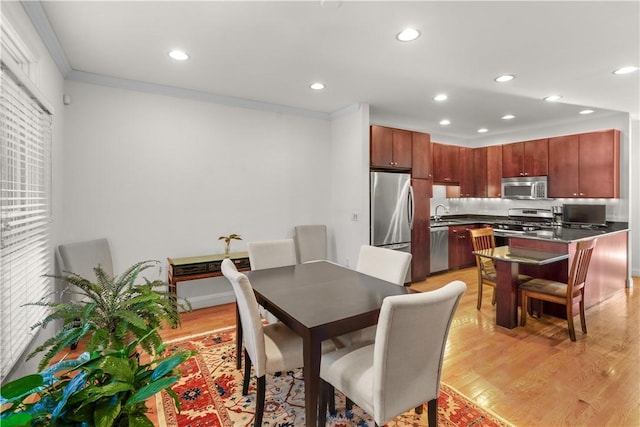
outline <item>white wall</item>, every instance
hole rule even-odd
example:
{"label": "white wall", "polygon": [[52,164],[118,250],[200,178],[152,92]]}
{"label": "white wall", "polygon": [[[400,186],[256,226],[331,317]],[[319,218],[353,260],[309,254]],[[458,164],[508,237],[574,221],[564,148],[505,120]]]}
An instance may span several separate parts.
{"label": "white wall", "polygon": [[[166,265],[166,258],[222,253],[224,247],[218,236],[237,232],[245,240],[232,242],[232,251],[246,250],[246,241],[291,237],[295,224],[329,223],[330,182],[328,169],[331,146],[331,124],[325,120],[241,108],[67,81],[65,91],[74,101],[67,108],[64,153],[65,169],[62,177],[64,213],[60,226],[61,243],[103,236],[109,238],[112,248],[116,273],[139,260],[158,259]],[[178,296],[187,296],[196,308],[233,300],[231,289],[224,279],[207,279],[178,284]],[[166,280],[166,266],[161,274]]]}
{"label": "white wall", "polygon": [[[62,102],[63,84],[63,79],[56,66],[19,2],[3,2],[1,6],[2,18],[7,20],[28,48],[37,58],[37,77],[33,82],[47,102],[52,106],[54,111],[52,133],[52,157],[54,164],[61,164],[61,144],[63,140],[63,136],[65,121],[65,113]],[[7,381],[35,372],[41,357],[37,357],[28,362],[23,359],[16,364]],[[59,180],[60,169],[54,167],[52,172],[53,188],[53,229],[55,237],[56,220],[60,217],[61,205],[59,196],[60,191],[56,184]],[[51,327],[45,330],[41,330],[32,344],[24,354],[29,354],[33,349],[53,333],[55,328]],[[50,258],[53,261],[53,245]]]}
{"label": "white wall", "polygon": [[630,144],[630,157],[629,161],[630,173],[629,188],[630,186],[630,226],[631,230],[630,237],[630,265],[632,276],[640,277],[640,180],[640,120],[636,119],[631,121]]}

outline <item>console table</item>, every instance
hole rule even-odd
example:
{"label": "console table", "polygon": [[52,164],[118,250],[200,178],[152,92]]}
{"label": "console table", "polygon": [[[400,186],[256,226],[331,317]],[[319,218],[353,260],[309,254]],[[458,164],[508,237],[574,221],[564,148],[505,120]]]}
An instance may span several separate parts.
{"label": "console table", "polygon": [[[222,276],[221,269],[221,262],[227,257],[223,254],[216,254],[211,255],[190,257],[178,258],[167,258],[168,262],[168,275],[169,291],[174,308],[177,309],[177,282]],[[236,253],[231,253],[227,256],[232,260],[239,271],[250,271],[250,265],[249,258],[247,252],[238,252]]]}

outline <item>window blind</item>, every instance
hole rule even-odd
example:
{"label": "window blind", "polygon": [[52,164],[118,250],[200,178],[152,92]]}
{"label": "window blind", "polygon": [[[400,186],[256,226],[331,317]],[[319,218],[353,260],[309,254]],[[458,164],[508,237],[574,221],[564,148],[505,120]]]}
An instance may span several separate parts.
{"label": "window blind", "polygon": [[33,336],[30,326],[43,318],[46,308],[34,306],[22,306],[26,303],[38,301],[50,292],[53,280],[42,275],[52,272],[52,252],[50,248],[51,194],[51,117],[3,65],[0,74],[0,260],[0,378],[4,379],[27,348]]}

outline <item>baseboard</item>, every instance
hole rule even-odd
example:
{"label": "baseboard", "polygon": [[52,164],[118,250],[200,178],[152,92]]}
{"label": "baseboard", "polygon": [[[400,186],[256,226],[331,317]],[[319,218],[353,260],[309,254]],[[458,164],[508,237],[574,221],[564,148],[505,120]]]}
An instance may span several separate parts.
{"label": "baseboard", "polygon": [[188,297],[189,302],[191,303],[192,309],[198,309],[203,308],[235,302],[235,297],[234,292],[231,291],[227,292],[222,292],[214,294],[197,296],[195,297]]}

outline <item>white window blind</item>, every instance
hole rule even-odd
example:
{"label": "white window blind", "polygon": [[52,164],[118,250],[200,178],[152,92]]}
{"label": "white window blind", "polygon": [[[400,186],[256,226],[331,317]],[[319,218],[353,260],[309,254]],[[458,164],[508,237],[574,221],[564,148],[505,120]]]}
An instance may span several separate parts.
{"label": "white window blind", "polygon": [[51,165],[51,117],[3,65],[0,77],[0,215],[0,378],[4,379],[28,346],[33,336],[30,326],[43,318],[46,309],[35,306],[22,306],[28,302],[36,302],[51,291],[52,279],[42,276],[53,271],[50,245],[51,195],[50,169]]}

